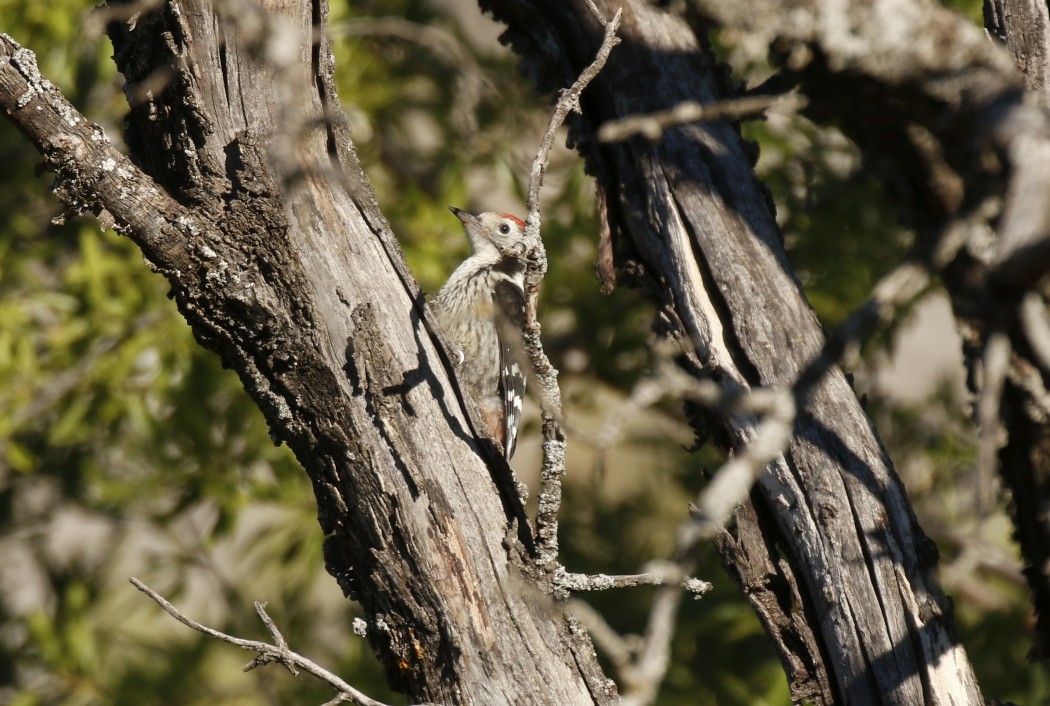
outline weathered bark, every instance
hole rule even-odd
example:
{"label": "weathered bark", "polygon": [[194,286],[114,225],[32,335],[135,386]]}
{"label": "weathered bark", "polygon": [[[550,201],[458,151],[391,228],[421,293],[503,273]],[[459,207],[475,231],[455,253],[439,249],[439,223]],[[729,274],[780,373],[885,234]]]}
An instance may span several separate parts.
{"label": "weathered bark", "polygon": [[[328,42],[310,43],[310,28],[326,19],[327,3],[264,2],[274,24],[246,3],[203,0],[170,0],[163,8],[111,28],[119,66],[128,80],[130,162],[69,106],[7,39],[0,41],[0,109],[40,148],[57,177],[56,192],[73,210],[90,210],[132,238],[171,284],[174,298],[200,340],[237,371],[279,437],[297,453],[315,486],[330,571],[366,608],[370,639],[394,684],[415,699],[449,703],[593,703],[613,698],[585,637],[573,630],[528,574],[534,542],[507,466],[477,435],[418,292],[356,160],[333,92]],[[689,23],[642,0],[604,1],[605,14],[624,4],[623,43],[585,98],[573,135],[598,181],[617,266],[653,294],[663,332],[691,345],[683,366],[737,388],[791,384],[822,345],[822,334],[793,277],[764,191],[751,170],[747,148],[729,125],[719,122],[671,129],[661,141],[598,146],[590,137],[604,120],[669,108],[688,98],[708,102],[733,94]],[[795,697],[818,703],[885,704],[979,703],[980,695],[932,574],[937,554],[918,528],[892,467],[842,374],[835,369],[812,392],[790,446],[757,483],[754,504],[738,513],[737,533],[723,538],[722,553],[781,649]],[[707,16],[768,38],[810,98],[813,118],[837,121],[888,175],[921,234],[931,239],[994,193],[1008,196],[998,227],[1004,244],[976,283],[1028,287],[1050,254],[1043,235],[1047,209],[1024,208],[1031,193],[1045,194],[1045,173],[1003,184],[1045,148],[1045,116],[1024,107],[1008,59],[933,3],[887,0],[855,4],[798,0],[788,9],[768,0],[695,2]],[[592,57],[602,32],[584,0],[489,0],[541,87],[565,86]],[[720,439],[737,448],[753,438],[755,419],[713,419]]]}
{"label": "weathered bark", "polygon": [[[582,100],[583,113],[571,134],[598,182],[621,272],[631,272],[651,294],[666,335],[687,341],[694,351],[687,363],[699,374],[733,386],[790,385],[823,345],[822,332],[793,275],[764,189],[753,174],[746,145],[728,123],[712,122],[669,129],[656,144],[640,138],[612,145],[598,145],[592,138],[600,123],[634,114],[667,110],[688,99],[708,103],[731,94],[700,37],[683,18],[641,0],[599,1],[607,16],[623,5],[622,44]],[[769,630],[790,674],[793,698],[825,704],[970,704],[982,702],[970,665],[954,633],[949,606],[933,578],[937,552],[918,527],[897,475],[843,374],[835,368],[812,391],[789,447],[758,481],[760,532],[748,531],[722,543],[724,554]],[[543,90],[565,85],[594,49],[601,33],[584,0],[486,0],[483,4],[510,26],[506,37]],[[717,419],[722,436],[733,448],[745,444],[755,435],[753,418]],[[740,10],[756,19],[791,16],[787,9],[768,3],[760,9]],[[741,529],[756,525],[746,507],[739,519]],[[785,559],[764,564],[755,559],[775,552]],[[741,3],[715,3],[731,15]]]}
{"label": "weathered bark", "polygon": [[778,550],[778,533],[775,527],[762,527],[762,521],[769,525],[774,515],[767,507],[760,515],[754,505],[763,506],[761,495],[756,491],[751,500],[736,512],[734,532],[722,532],[718,538],[718,548],[725,568],[743,591],[774,644],[783,664],[794,703],[836,704],[834,688],[825,668],[827,656],[822,653],[817,624],[811,622],[812,610],[798,610],[795,606],[805,605],[794,570]]}
{"label": "weathered bark", "polygon": [[601,674],[588,639],[571,625],[528,574],[533,538],[508,467],[489,444],[479,441],[421,297],[354,154],[333,88],[329,41],[311,42],[315,26],[325,26],[327,2],[250,2],[172,1],[109,27],[132,106],[126,128],[132,161],[122,156],[37,73],[30,55],[5,37],[0,44],[0,108],[42,152],[56,177],[56,192],[73,211],[92,211],[138,243],[152,266],[170,281],[174,298],[201,344],[218,353],[260,405],[276,438],[290,445],[309,475],[316,494],[329,569],[365,610],[369,641],[381,659],[391,684],[415,701],[462,704],[609,702],[616,690]]}
{"label": "weathered bark", "polygon": [[[1001,475],[1005,486],[1011,493],[1011,507],[1015,528],[1014,536],[1020,545],[1025,562],[1024,573],[1032,593],[1038,639],[1035,655],[1043,659],[1050,657],[1050,506],[1050,425],[1041,406],[1033,398],[1033,390],[1025,389],[1025,380],[1043,380],[1043,373],[1031,364],[1026,348],[1015,348],[1015,355],[1011,363],[1012,373],[1003,390],[1002,419],[1009,439],[1000,452]],[[1024,334],[1018,330],[1013,337],[1016,344]]]}
{"label": "weathered bark", "polygon": [[[956,308],[966,329],[967,361],[971,368],[970,381],[979,389],[979,354],[986,344],[985,334],[989,322],[1008,330],[1012,351],[1009,372],[1004,382],[1001,403],[1001,416],[1007,439],[999,454],[1000,472],[1005,488],[1009,490],[1016,537],[1026,564],[1024,572],[1032,592],[1038,639],[1036,654],[1044,659],[1050,657],[1050,506],[1050,424],[1045,393],[1050,361],[1035,354],[1031,339],[1033,322],[1018,314],[1018,293],[1008,294],[997,323],[986,313],[967,305],[967,283],[976,267],[980,279],[988,277],[983,264],[973,261],[964,276],[947,280],[956,294]],[[1050,17],[1045,0],[985,0],[985,24],[990,33],[1002,41],[1013,55],[1028,88],[1046,106],[1050,106]],[[1029,318],[1048,320],[1047,294],[1045,288],[1026,295],[1025,306]]]}
{"label": "weathered bark", "polygon": [[1004,42],[1014,56],[1018,68],[1024,76],[1027,87],[1041,97],[1044,104],[1050,108],[1050,93],[1045,92],[1050,78],[1050,11],[1045,0],[985,0],[984,5],[985,26],[993,36]]}
{"label": "weathered bark", "polygon": [[[1050,641],[1050,577],[1047,573],[1050,530],[1044,501],[1050,489],[1047,461],[1050,415],[1046,392],[1050,355],[1037,355],[1039,338],[1019,313],[1024,300],[1034,305],[1039,319],[1047,316],[1041,283],[1050,264],[1050,120],[1046,108],[1047,9],[1044,2],[989,2],[988,27],[1014,51],[1013,60],[967,20],[936,3],[911,0],[842,3],[812,0],[793,4],[790,14],[775,0],[752,0],[730,4],[693,0],[701,13],[735,29],[763,36],[785,65],[785,73],[809,99],[808,116],[838,125],[861,149],[868,167],[882,178],[891,197],[919,234],[916,257],[938,268],[962,330],[971,386],[982,398],[977,410],[1001,403],[1008,440],[999,457],[1004,481],[1013,491],[1017,535],[1030,565],[1026,571],[1033,589],[1043,645]],[[983,360],[997,335],[1008,341],[1012,352],[1005,371],[990,370]],[[999,431],[982,419],[982,450],[996,442]],[[965,246],[946,263],[941,260],[954,241]],[[987,381],[1002,375],[1006,378],[990,386]],[[1044,93],[1025,93],[1025,85]]]}

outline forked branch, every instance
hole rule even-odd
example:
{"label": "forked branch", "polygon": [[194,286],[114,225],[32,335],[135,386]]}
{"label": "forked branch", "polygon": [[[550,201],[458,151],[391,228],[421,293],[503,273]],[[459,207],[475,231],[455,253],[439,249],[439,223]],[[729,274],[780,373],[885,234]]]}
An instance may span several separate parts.
{"label": "forked branch", "polygon": [[530,171],[525,240],[527,248],[528,266],[525,279],[526,309],[523,344],[535,375],[541,408],[543,443],[543,462],[540,474],[540,487],[536,522],[538,547],[537,561],[540,566],[551,568],[556,566],[558,551],[558,514],[561,503],[561,482],[565,472],[565,435],[562,423],[562,401],[556,371],[543,349],[540,338],[540,326],[536,314],[540,287],[547,268],[546,254],[540,234],[541,216],[539,202],[539,192],[557,134],[571,110],[579,110],[579,96],[603,68],[613,48],[619,41],[616,35],[623,11],[619,10],[608,23],[592,5],[604,27],[604,37],[595,59],[581,74],[575,83],[560,96]]}
{"label": "forked branch", "polygon": [[336,675],[290,649],[284,637],[266,612],[264,603],[255,602],[256,611],[273,638],[275,644],[237,638],[199,623],[186,616],[162,596],[134,577],[129,580],[139,590],[147,595],[180,623],[198,632],[250,651],[256,652],[257,656],[244,667],[245,672],[272,662],[279,663],[295,676],[301,670],[308,673],[332,687],[338,694],[328,703],[349,702],[365,706],[387,706],[360,692]]}

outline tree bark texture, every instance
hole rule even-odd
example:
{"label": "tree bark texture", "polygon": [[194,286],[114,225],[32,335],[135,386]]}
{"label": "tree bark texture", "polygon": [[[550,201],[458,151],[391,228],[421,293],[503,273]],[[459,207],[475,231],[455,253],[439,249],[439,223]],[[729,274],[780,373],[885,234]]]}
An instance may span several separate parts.
{"label": "tree bark texture", "polygon": [[[1017,346],[1011,364],[1011,378],[1006,381],[1002,401],[1002,421],[1009,437],[999,455],[1004,486],[1011,491],[1011,506],[1015,529],[1014,536],[1020,546],[1025,563],[1024,573],[1031,591],[1036,618],[1037,646],[1033,653],[1041,659],[1050,658],[1050,506],[1050,426],[1030,390],[1026,388],[1025,381],[1041,379],[1040,370],[1032,365],[1029,349]],[[1012,336],[1016,345],[1021,343],[1019,332]]]}
{"label": "tree bark texture", "polygon": [[[1019,315],[1017,295],[1007,297],[1003,305],[996,307],[1001,329],[1008,330],[1012,353],[1001,399],[1001,415],[1006,441],[999,455],[1000,473],[1005,488],[1009,490],[1016,538],[1025,561],[1024,573],[1031,589],[1036,616],[1037,646],[1035,653],[1043,659],[1050,657],[1050,509],[1047,504],[1050,493],[1050,418],[1047,407],[1046,382],[1050,360],[1036,353],[1037,347],[1033,345],[1031,327],[1041,320],[1045,328],[1050,318],[1047,302],[1048,293],[1045,287],[1022,296]],[[985,0],[985,25],[991,34],[1003,42],[1013,56],[1033,97],[1038,97],[1044,106],[1050,106],[1050,18],[1046,2],[1027,0]],[[987,321],[991,318],[968,305],[968,284],[974,278],[987,279],[987,264],[974,257],[956,278],[947,281],[957,293],[955,301],[964,328],[971,385],[980,390],[980,354],[987,342]]]}
{"label": "tree bark texture", "polygon": [[1050,106],[1050,95],[1046,91],[1047,83],[1050,78],[1050,11],[1045,0],[985,0],[984,5],[985,26],[992,35],[1003,42],[1014,56],[1018,68],[1024,76],[1027,87],[1038,95],[1046,106]]}
{"label": "tree bark texture", "polygon": [[[971,386],[978,395],[977,411],[988,402],[1001,408],[1007,441],[998,456],[1004,482],[1012,490],[1017,536],[1026,556],[1044,652],[1050,641],[1050,526],[1046,511],[1050,410],[1046,381],[1050,375],[1050,334],[1038,332],[1048,328],[1044,275],[1050,267],[1050,128],[1045,85],[1046,36],[1050,36],[1045,3],[1008,0],[987,3],[986,21],[992,34],[1004,38],[1013,58],[968,21],[936,2],[902,0],[844,3],[816,0],[792,3],[790,13],[777,0],[750,0],[729,4],[708,0],[692,0],[691,5],[698,16],[764,39],[783,64],[785,81],[796,84],[810,101],[805,113],[815,121],[836,124],[861,148],[867,168],[881,179],[904,220],[913,224],[919,237],[915,257],[934,267],[950,297],[962,333]],[[1009,359],[1004,372],[988,367],[986,359],[996,336],[1008,341]],[[981,421],[983,443],[998,444],[994,419]],[[944,253],[958,246],[958,252],[942,263]]]}
{"label": "tree bark texture", "polygon": [[[592,136],[604,121],[670,109],[687,100],[709,103],[733,94],[704,44],[703,26],[697,31],[681,16],[639,0],[598,2],[607,17],[623,5],[622,43],[582,99],[582,114],[570,134],[596,178],[612,240],[601,251],[613,251],[619,272],[647,289],[658,309],[658,323],[666,335],[687,342],[692,351],[684,363],[703,376],[744,389],[767,385],[791,386],[822,347],[823,334],[792,273],[767,193],[754,175],[748,148],[731,125],[720,121],[669,128],[657,143],[640,138],[609,145],[596,144]],[[954,632],[950,608],[933,577],[938,552],[916,523],[898,476],[843,374],[834,368],[810,394],[789,447],[758,480],[754,507],[740,509],[736,536],[722,538],[723,555],[773,637],[789,675],[794,700],[825,704],[976,704],[982,701],[968,659]],[[487,0],[483,4],[511,27],[505,36],[542,90],[566,85],[597,47],[602,29],[585,2]],[[738,416],[715,420],[720,438],[733,449],[749,443],[757,420]],[[791,15],[786,9],[770,2],[756,17]]]}
{"label": "tree bark texture", "polygon": [[511,472],[490,443],[481,442],[417,287],[355,157],[333,86],[330,42],[314,38],[327,19],[327,2],[171,0],[153,11],[114,1],[109,31],[131,106],[125,132],[131,160],[117,152],[99,128],[86,122],[37,71],[31,55],[5,36],[0,44],[0,108],[40,150],[56,176],[55,191],[73,212],[91,211],[139,244],[150,264],[171,282],[172,295],[200,342],[235,370],[266,416],[274,436],[292,448],[314,484],[329,570],[366,611],[369,638],[392,684],[415,702],[458,704],[534,703],[585,704],[610,702],[616,689],[600,672],[590,643],[528,575],[533,539]]}

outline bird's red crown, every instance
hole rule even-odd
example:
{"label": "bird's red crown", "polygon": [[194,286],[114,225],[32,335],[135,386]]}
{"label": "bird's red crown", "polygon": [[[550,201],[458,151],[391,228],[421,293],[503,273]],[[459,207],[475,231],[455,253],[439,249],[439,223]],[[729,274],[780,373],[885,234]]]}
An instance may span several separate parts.
{"label": "bird's red crown", "polygon": [[522,220],[515,216],[511,214],[505,213],[498,213],[499,216],[507,218],[515,222],[524,230],[526,224]]}

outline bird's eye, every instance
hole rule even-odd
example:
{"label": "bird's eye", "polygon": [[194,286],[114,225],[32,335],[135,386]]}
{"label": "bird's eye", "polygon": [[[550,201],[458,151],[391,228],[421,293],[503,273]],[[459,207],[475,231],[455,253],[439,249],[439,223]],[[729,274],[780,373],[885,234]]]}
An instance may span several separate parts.
{"label": "bird's eye", "polygon": [[499,233],[506,235],[510,232],[510,226],[506,223],[501,223],[498,228]]}

